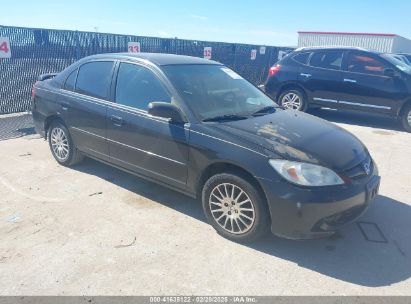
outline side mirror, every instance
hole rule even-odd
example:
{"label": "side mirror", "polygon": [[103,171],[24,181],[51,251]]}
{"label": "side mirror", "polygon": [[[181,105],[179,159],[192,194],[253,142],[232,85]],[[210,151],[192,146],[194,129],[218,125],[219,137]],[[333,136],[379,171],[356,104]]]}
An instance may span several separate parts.
{"label": "side mirror", "polygon": [[167,118],[169,118],[172,122],[177,123],[184,123],[186,122],[179,108],[173,104],[165,102],[151,102],[148,106],[148,113],[153,116]]}
{"label": "side mirror", "polygon": [[390,77],[395,78],[393,77],[397,77],[400,75],[392,68],[387,68],[385,69],[384,70],[384,76]]}

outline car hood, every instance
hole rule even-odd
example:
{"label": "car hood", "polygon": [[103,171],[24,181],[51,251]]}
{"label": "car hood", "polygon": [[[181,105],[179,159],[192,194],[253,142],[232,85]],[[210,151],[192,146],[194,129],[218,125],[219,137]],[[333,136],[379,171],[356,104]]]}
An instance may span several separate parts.
{"label": "car hood", "polygon": [[277,110],[275,113],[243,120],[220,123],[213,125],[221,131],[232,133],[230,134],[239,140],[247,140],[264,148],[284,158],[291,160],[302,161],[322,165],[337,171],[341,171],[346,170],[355,166],[366,158],[368,153],[366,148],[355,136],[341,128],[324,120],[311,115],[300,112],[287,110]]}

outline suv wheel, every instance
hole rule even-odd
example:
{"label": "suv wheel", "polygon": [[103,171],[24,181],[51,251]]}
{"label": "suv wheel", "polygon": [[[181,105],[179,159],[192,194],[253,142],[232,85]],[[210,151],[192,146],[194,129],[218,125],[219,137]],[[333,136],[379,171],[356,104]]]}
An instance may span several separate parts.
{"label": "suv wheel", "polygon": [[301,90],[297,89],[289,89],[291,90],[287,90],[280,95],[279,99],[279,103],[283,108],[288,109],[296,110],[305,112],[307,109],[307,104],[305,96]]}
{"label": "suv wheel", "polygon": [[405,107],[401,117],[401,121],[404,129],[408,132],[411,132],[411,104],[410,104]]}
{"label": "suv wheel", "polygon": [[51,151],[53,156],[59,164],[66,166],[71,166],[79,162],[83,159],[83,155],[77,150],[73,143],[70,135],[68,129],[60,122],[56,121],[51,124],[48,133],[48,140]]}
{"label": "suv wheel", "polygon": [[269,212],[265,201],[253,185],[244,179],[236,175],[223,173],[212,176],[204,185],[202,193],[202,203],[205,214],[209,222],[215,229],[218,233],[228,239],[239,242],[251,242],[256,240],[265,234],[270,229],[270,223]]}

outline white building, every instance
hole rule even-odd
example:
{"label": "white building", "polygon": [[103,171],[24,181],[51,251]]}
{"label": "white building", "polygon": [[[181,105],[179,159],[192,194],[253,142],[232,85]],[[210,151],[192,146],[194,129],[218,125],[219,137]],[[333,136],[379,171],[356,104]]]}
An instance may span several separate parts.
{"label": "white building", "polygon": [[398,35],[392,34],[359,33],[329,32],[298,32],[299,36],[298,41],[298,47],[325,46],[337,46],[360,47],[381,52],[394,53],[411,53],[411,40],[405,38]]}

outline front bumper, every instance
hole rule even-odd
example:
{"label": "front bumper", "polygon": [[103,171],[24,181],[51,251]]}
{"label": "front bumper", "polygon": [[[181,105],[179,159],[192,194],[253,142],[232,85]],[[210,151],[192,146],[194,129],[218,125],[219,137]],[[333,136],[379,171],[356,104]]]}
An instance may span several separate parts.
{"label": "front bumper", "polygon": [[374,174],[368,178],[350,185],[310,188],[305,188],[296,186],[284,181],[275,182],[266,180],[260,180],[268,199],[272,222],[271,227],[272,233],[281,237],[293,239],[308,239],[325,237],[331,235],[341,227],[352,222],[362,215],[367,209],[378,193],[380,178],[378,175]]}

